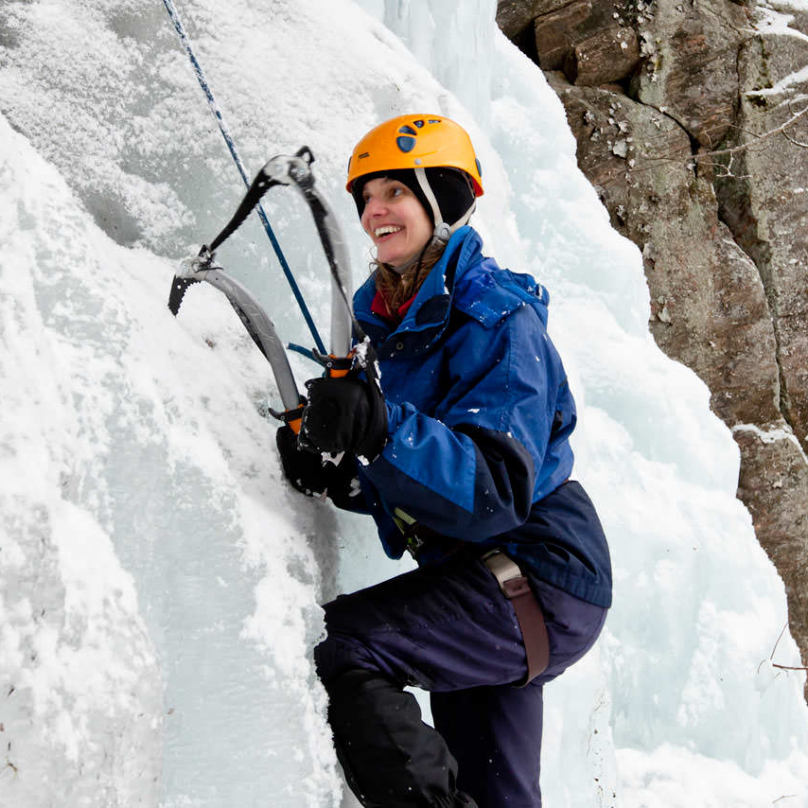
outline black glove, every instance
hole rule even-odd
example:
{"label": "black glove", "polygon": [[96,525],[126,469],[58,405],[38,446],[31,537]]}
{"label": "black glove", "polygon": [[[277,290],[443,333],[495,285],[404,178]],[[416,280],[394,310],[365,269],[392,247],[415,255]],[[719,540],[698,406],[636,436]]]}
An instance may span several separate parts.
{"label": "black glove", "polygon": [[295,489],[309,496],[321,496],[326,493],[330,481],[329,476],[330,470],[327,466],[334,468],[333,464],[326,464],[318,454],[298,448],[298,437],[288,425],[284,425],[276,431],[276,443],[279,453],[284,474]]}
{"label": "black glove", "polygon": [[327,495],[337,507],[349,510],[362,510],[364,501],[361,495],[361,488],[357,475],[355,458],[347,453],[338,464],[323,460],[319,454],[299,448],[297,436],[287,424],[276,430],[276,441],[284,474],[295,489],[308,496],[320,496]]}
{"label": "black glove", "polygon": [[307,381],[308,403],[303,411],[300,438],[301,445],[315,451],[332,453],[351,452],[369,462],[375,459],[382,451],[387,441],[387,415],[385,401],[377,385],[368,383],[354,375],[338,378],[320,378]]}

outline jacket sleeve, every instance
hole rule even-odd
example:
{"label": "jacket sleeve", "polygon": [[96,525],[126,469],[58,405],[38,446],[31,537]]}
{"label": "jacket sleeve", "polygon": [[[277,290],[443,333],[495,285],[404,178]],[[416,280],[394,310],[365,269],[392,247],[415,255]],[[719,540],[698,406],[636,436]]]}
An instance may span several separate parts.
{"label": "jacket sleeve", "polygon": [[538,316],[530,306],[522,306],[492,327],[469,318],[448,338],[444,350],[446,369],[438,383],[445,392],[430,416],[408,403],[387,403],[390,439],[382,455],[363,469],[390,514],[399,508],[425,526],[444,535],[470,541],[481,541],[524,524],[533,502],[538,470],[546,465],[546,456],[554,422],[559,388],[566,385],[563,368]]}

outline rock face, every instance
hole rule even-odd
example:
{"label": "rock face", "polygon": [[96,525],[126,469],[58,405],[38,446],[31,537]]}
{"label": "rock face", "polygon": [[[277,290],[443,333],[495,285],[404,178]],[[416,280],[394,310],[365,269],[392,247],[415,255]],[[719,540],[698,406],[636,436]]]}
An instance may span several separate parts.
{"label": "rock face", "polygon": [[738,427],[733,431],[743,457],[739,486],[739,496],[748,506],[753,518],[758,536],[786,582],[788,595],[791,633],[803,651],[808,643],[808,625],[804,617],[808,612],[808,560],[805,538],[808,533],[808,513],[805,508],[808,497],[808,476],[805,471],[806,459],[794,436],[785,429],[771,428],[767,433],[745,427]]}
{"label": "rock face", "polygon": [[570,123],[578,142],[578,163],[597,189],[612,217],[612,225],[642,248],[652,302],[651,331],[665,351],[696,370],[712,390],[712,407],[729,425],[779,420],[776,344],[763,284],[753,261],[736,244],[728,227],[718,218],[718,205],[712,184],[688,167],[691,155],[689,136],[667,115],[606,89],[573,87],[560,73],[550,74],[551,84],[565,103]]}
{"label": "rock face", "polygon": [[751,512],[759,539],[778,568],[787,588],[791,631],[808,666],[808,279],[808,113],[808,78],[800,73],[808,64],[808,12],[784,15],[766,7],[727,0],[624,2],[577,0],[565,3],[499,2],[500,19],[508,17],[513,40],[538,63],[564,104],[578,144],[578,164],[599,192],[615,227],[641,248],[652,301],[651,331],[664,351],[690,367],[710,386],[714,411],[733,429],[742,457],[738,494]]}
{"label": "rock face", "polygon": [[[808,114],[801,118],[785,131],[758,144],[748,132],[774,132],[807,108],[808,76],[796,82],[795,70],[808,64],[808,39],[761,34],[743,43],[739,56],[741,91],[737,130],[726,145],[742,150],[722,159],[723,174],[744,177],[741,181],[722,178],[718,184],[723,216],[732,228],[738,242],[755,261],[765,282],[775,327],[781,376],[783,413],[805,448],[808,435],[808,286],[806,279],[808,252]],[[799,18],[802,32],[808,32],[808,11]]]}
{"label": "rock face", "polygon": [[703,147],[716,148],[733,122],[738,95],[737,55],[740,43],[751,34],[748,8],[726,0],[711,0],[707,3],[673,2],[663,0],[654,4],[653,16],[649,13],[636,21],[643,39],[647,56],[633,80],[632,93],[644,104],[663,109]]}

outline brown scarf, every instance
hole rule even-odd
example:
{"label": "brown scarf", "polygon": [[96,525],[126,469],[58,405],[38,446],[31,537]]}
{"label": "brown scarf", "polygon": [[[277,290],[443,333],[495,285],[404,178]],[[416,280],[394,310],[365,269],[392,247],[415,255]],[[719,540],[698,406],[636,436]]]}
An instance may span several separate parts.
{"label": "brown scarf", "polygon": [[383,298],[391,314],[395,315],[398,311],[399,307],[416,294],[432,269],[440,259],[445,248],[445,243],[431,243],[425,250],[419,260],[400,274],[391,266],[383,263],[375,262],[371,264],[371,270],[376,270],[376,288]]}

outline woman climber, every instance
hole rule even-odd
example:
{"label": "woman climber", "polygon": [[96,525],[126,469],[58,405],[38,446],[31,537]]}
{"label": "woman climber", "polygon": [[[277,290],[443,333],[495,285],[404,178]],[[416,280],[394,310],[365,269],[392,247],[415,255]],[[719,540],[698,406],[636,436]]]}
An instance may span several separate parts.
{"label": "woman climber", "polygon": [[[354,314],[374,347],[380,372],[311,379],[299,437],[286,425],[277,434],[285,476],[301,493],[329,496],[337,506],[372,515],[387,555],[398,559],[409,549],[419,568],[325,605],[326,638],[315,650],[316,668],[330,698],[329,717],[337,753],[353,792],[365,806],[383,808],[478,806],[482,808],[536,808],[541,805],[539,782],[543,686],[583,656],[598,638],[611,602],[611,570],[607,544],[595,510],[580,484],[570,479],[574,458],[568,441],[576,422],[575,406],[560,357],[546,331],[548,293],[530,277],[503,269],[483,254],[480,236],[467,223],[483,190],[479,164],[466,131],[443,115],[400,115],[374,128],[354,147],[346,187],[354,197],[362,226],[376,248],[375,272],[354,296]],[[408,684],[429,691],[435,729],[424,723]],[[338,465],[322,460],[322,453],[345,453]]]}

